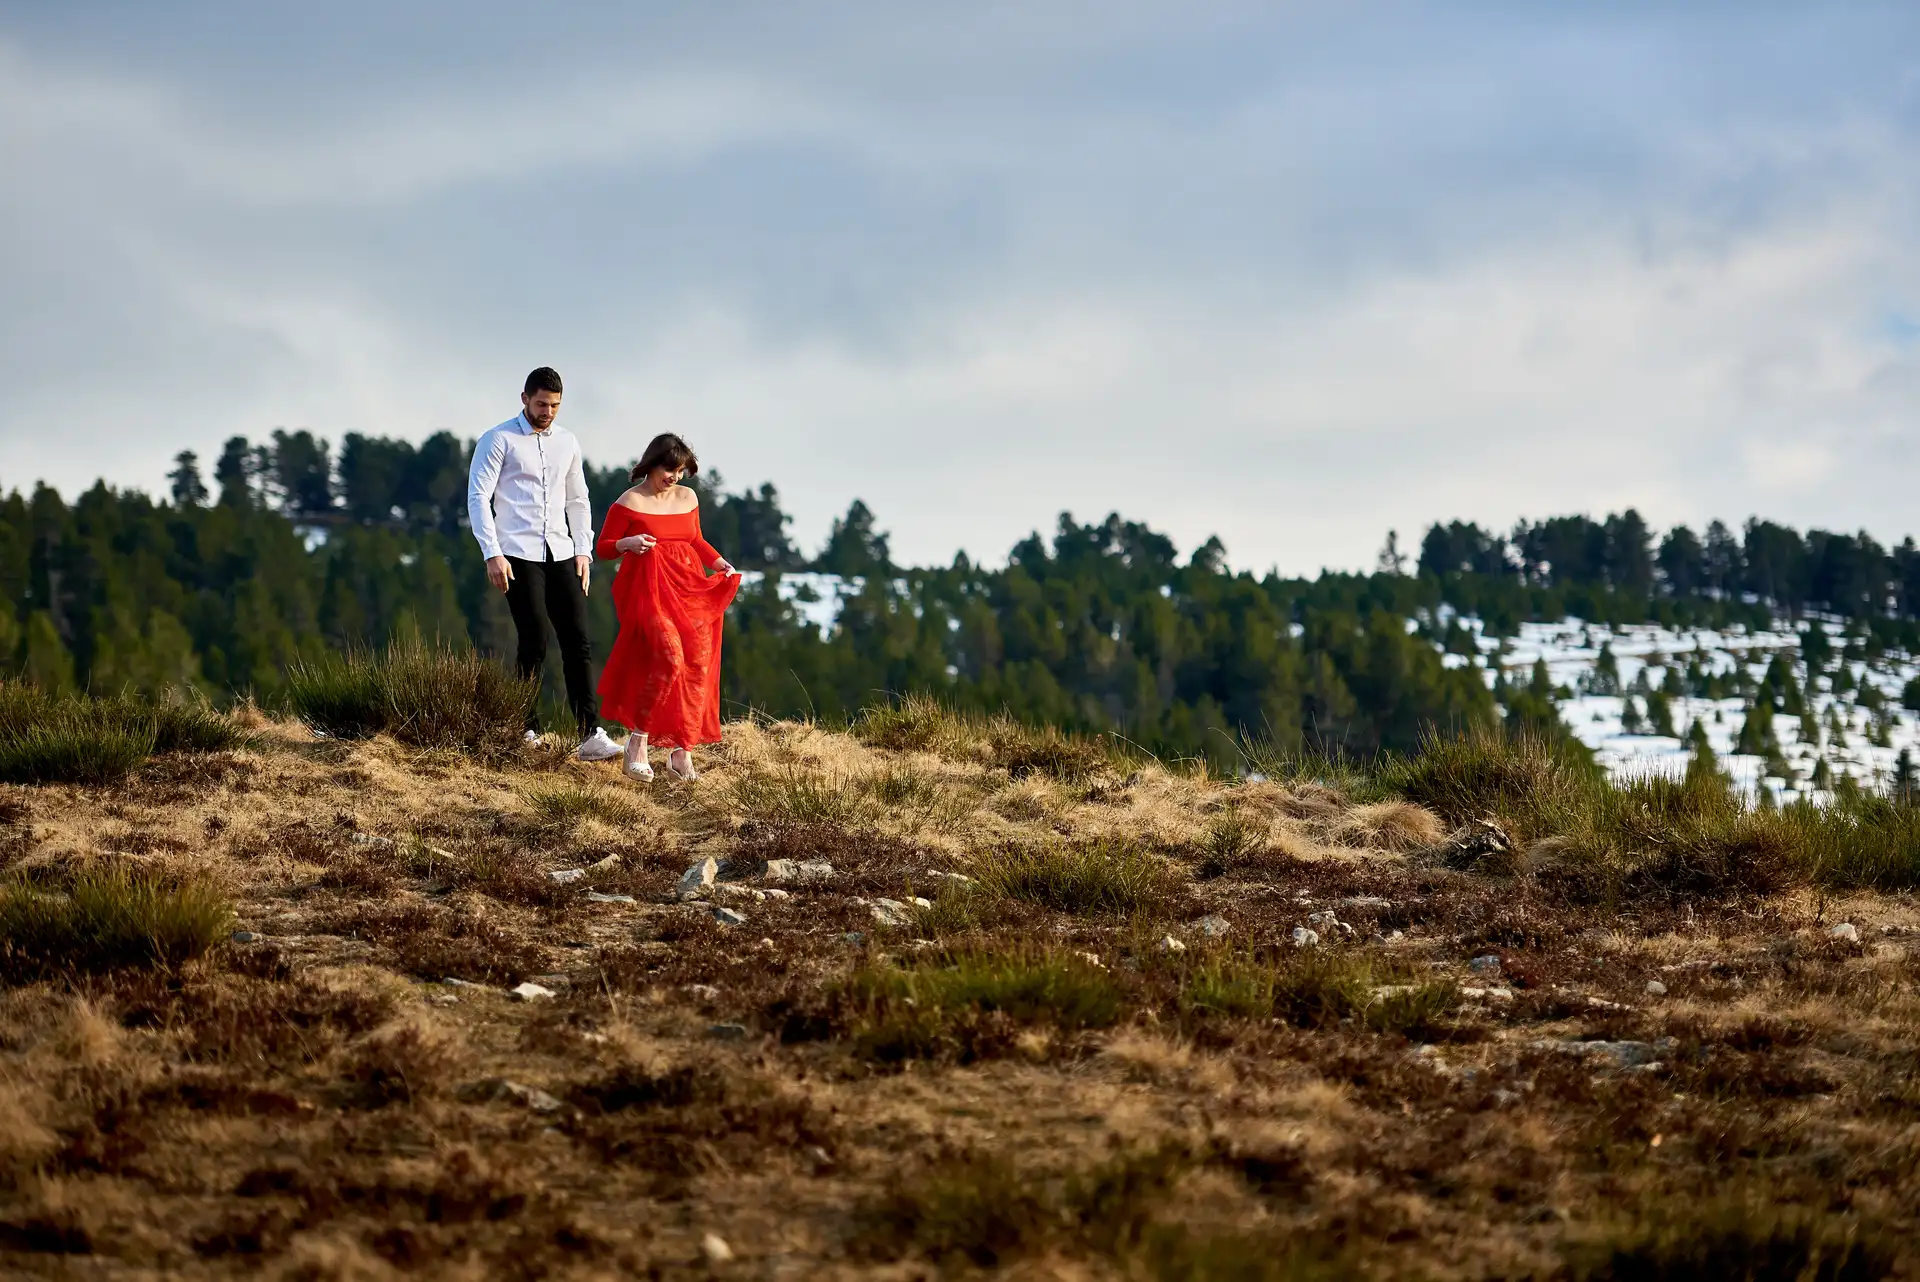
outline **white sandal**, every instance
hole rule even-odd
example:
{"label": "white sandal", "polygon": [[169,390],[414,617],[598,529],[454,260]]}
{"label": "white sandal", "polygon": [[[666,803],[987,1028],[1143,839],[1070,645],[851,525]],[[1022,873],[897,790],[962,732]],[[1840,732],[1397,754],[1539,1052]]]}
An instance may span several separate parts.
{"label": "white sandal", "polygon": [[628,778],[643,782],[652,782],[655,776],[654,771],[649,762],[643,760],[637,763],[623,762],[622,768],[623,772]]}
{"label": "white sandal", "polygon": [[[676,778],[690,782],[696,780],[699,776],[692,766],[690,753],[683,749],[676,749],[668,755],[667,768]],[[687,764],[684,771],[673,763],[676,756],[684,758]]]}

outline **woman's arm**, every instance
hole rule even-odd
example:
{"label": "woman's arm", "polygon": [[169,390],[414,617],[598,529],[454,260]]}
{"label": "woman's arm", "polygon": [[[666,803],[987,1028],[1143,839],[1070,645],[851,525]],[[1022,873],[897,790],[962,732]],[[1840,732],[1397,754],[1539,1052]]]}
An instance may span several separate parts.
{"label": "woman's arm", "polygon": [[698,506],[693,509],[694,521],[694,537],[692,541],[704,564],[723,573],[735,573],[734,568],[712,545],[705,541],[701,529]]}
{"label": "woman's arm", "polygon": [[622,555],[617,545],[630,518],[620,515],[625,509],[617,502],[609,510],[595,544],[595,555],[601,559],[616,559]]}

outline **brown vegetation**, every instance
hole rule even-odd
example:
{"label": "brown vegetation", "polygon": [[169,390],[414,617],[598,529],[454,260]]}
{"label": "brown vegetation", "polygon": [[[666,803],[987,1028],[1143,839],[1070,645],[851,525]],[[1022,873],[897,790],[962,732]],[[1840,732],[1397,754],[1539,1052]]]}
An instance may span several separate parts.
{"label": "brown vegetation", "polygon": [[[1003,1270],[1031,1278],[1876,1278],[1910,1273],[1920,1192],[1919,915],[1906,817],[1781,815],[1741,809],[1709,780],[1611,790],[1541,752],[1481,740],[1367,772],[1282,762],[1265,782],[1208,778],[1067,736],[910,705],[873,714],[848,734],[800,724],[736,723],[695,784],[635,785],[548,747],[473,755],[391,739],[319,739],[297,723],[264,723],[228,752],[154,757],[121,782],[0,786],[0,1270],[22,1276],[909,1277]],[[1447,835],[1483,819],[1512,849],[1497,857]],[[714,882],[683,901],[681,871],[711,856]],[[527,980],[553,996],[510,997]]]}

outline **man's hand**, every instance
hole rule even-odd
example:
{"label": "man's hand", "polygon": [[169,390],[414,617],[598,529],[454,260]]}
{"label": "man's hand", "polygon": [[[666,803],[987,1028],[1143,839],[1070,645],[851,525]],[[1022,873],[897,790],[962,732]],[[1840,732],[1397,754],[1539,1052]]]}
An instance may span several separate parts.
{"label": "man's hand", "polygon": [[580,580],[583,594],[589,593],[592,562],[592,557],[585,555],[578,555],[574,557],[577,574]]}
{"label": "man's hand", "polygon": [[513,579],[513,573],[506,557],[497,555],[486,562],[488,580],[496,590],[505,593]]}

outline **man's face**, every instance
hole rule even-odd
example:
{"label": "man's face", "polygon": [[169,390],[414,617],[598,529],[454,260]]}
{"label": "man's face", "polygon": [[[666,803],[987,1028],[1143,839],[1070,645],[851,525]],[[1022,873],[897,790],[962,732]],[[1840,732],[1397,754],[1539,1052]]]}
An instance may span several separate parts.
{"label": "man's face", "polygon": [[549,428],[557,415],[562,397],[561,393],[540,390],[529,395],[523,393],[523,405],[528,422],[536,430],[543,431]]}

